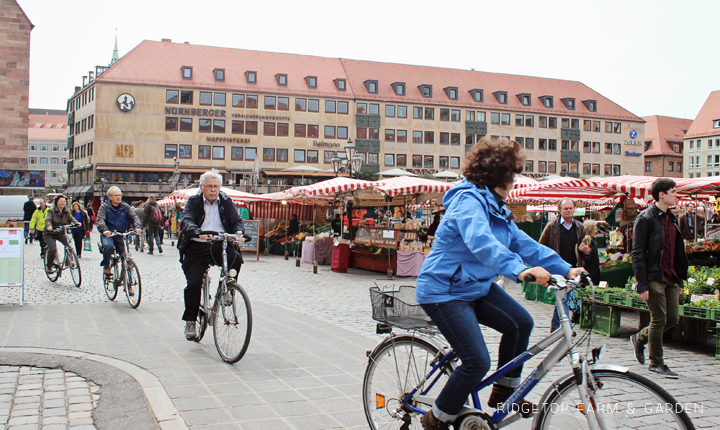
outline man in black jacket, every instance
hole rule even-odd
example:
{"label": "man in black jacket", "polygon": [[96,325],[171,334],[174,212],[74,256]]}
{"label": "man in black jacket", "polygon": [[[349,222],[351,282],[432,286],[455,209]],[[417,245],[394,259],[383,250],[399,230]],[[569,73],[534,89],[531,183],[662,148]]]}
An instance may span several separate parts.
{"label": "man in black jacket", "polygon": [[32,196],[28,196],[28,201],[24,203],[23,209],[24,215],[23,219],[24,223],[24,228],[25,244],[29,243],[32,244],[33,240],[33,236],[29,234],[30,228],[30,224],[33,215],[37,208],[33,200]]}
{"label": "man in black jacket", "polygon": [[[199,234],[203,231],[211,231],[244,234],[244,225],[231,199],[220,190],[222,178],[216,169],[203,174],[200,179],[200,188],[201,192],[189,198],[181,217],[182,229],[178,244],[182,266],[187,282],[184,292],[185,309],[182,319],[186,321],[185,335],[188,340],[197,340],[196,320],[198,316],[202,287],[202,281],[210,261],[217,265],[222,265],[222,243],[216,242],[212,244],[208,242],[209,236]],[[241,255],[233,246],[227,247],[228,269],[232,277],[237,277],[243,262]],[[235,239],[243,243],[244,239]]]}
{"label": "man in black jacket", "polygon": [[678,227],[678,220],[669,209],[677,200],[674,181],[668,178],[659,178],[651,185],[651,193],[656,202],[637,217],[633,237],[632,261],[637,283],[637,290],[641,299],[646,301],[650,314],[651,320],[649,325],[630,338],[637,359],[640,364],[645,364],[644,348],[648,343],[650,361],[649,370],[669,378],[678,378],[677,374],[669,369],[663,360],[663,350],[662,345],[664,332],[677,325],[679,316],[679,295],[683,280],[687,279],[688,263],[682,236]]}

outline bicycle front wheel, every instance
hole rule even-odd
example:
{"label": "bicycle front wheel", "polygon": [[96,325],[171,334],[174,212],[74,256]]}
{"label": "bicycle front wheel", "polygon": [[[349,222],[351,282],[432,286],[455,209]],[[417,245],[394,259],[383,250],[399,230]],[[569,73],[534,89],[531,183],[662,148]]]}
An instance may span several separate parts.
{"label": "bicycle front wheel", "polygon": [[[50,262],[48,257],[49,253],[48,254],[47,249],[43,259],[44,261],[44,270],[48,279],[52,282],[56,282],[59,277],[61,272],[59,263],[57,257],[57,251],[56,253],[54,262]],[[47,267],[49,266],[53,267],[52,272],[48,272]]]}
{"label": "bicycle front wheel", "polygon": [[[608,429],[635,429],[639,428],[676,429],[694,429],[692,422],[684,410],[685,404],[680,404],[666,391],[654,382],[640,375],[630,372],[622,372],[611,370],[594,369],[592,374],[597,386],[595,390],[589,390],[595,401],[593,408],[598,417],[598,421],[603,422]],[[543,396],[533,428],[537,430],[562,429],[590,429],[586,416],[583,411],[577,385],[573,375],[558,384],[554,384]]]}
{"label": "bicycle front wheel", "polygon": [[66,250],[67,258],[67,266],[70,270],[70,273],[75,286],[79,288],[81,286],[82,280],[81,270],[79,260],[74,250],[70,249]]}
{"label": "bicycle front wheel", "polygon": [[[363,383],[363,403],[366,417],[371,429],[378,430],[408,428],[421,430],[420,414],[413,412],[403,404],[403,400],[428,374],[432,368],[431,363],[439,351],[434,345],[420,338],[408,335],[402,335],[384,340],[370,356]],[[420,387],[419,393],[434,398],[440,393],[453,369],[452,363],[446,363]],[[427,410],[431,408],[432,404],[422,404],[412,399],[410,405]],[[435,375],[440,375],[436,382]]]}
{"label": "bicycle front wheel", "polygon": [[240,360],[246,352],[250,341],[252,330],[252,312],[249,297],[243,288],[235,282],[229,282],[224,297],[219,288],[213,308],[214,318],[213,331],[215,344],[218,352],[222,359],[229,363],[234,363]]}
{"label": "bicycle front wheel", "polygon": [[140,305],[142,291],[141,280],[137,266],[133,260],[128,260],[126,263],[126,272],[124,275],[125,291],[127,299],[132,308],[136,308]]}

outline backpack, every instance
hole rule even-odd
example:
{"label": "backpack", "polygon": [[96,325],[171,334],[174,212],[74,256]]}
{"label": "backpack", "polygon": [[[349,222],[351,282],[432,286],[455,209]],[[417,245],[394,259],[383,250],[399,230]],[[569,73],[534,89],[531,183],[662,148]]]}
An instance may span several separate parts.
{"label": "backpack", "polygon": [[157,206],[153,206],[152,212],[153,220],[158,223],[162,223],[163,221],[163,215],[161,209]]}

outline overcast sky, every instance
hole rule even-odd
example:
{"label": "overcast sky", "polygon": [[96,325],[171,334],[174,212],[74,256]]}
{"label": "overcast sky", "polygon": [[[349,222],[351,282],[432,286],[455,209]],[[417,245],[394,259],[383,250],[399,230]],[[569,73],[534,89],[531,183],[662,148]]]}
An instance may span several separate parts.
{"label": "overcast sky", "polygon": [[82,76],[97,65],[107,65],[111,59],[116,29],[121,57],[142,41],[169,38],[177,42],[257,50],[433,66],[546,77],[580,81],[638,116],[661,115],[693,119],[711,91],[720,89],[720,58],[718,54],[720,1],[615,0],[589,1],[574,0],[414,1],[387,0],[332,1],[154,0],[94,1],[60,0],[17,0],[35,26],[31,38],[30,108],[64,109],[75,86],[82,84]]}

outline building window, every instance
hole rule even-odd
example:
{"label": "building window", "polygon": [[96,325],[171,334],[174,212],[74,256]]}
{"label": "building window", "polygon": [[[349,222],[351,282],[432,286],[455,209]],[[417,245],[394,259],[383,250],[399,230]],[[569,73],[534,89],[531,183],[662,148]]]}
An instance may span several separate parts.
{"label": "building window", "polygon": [[450,120],[453,122],[460,122],[461,115],[461,111],[458,109],[452,109],[450,115]]}
{"label": "building window", "polygon": [[557,129],[557,117],[548,117],[548,128],[553,129]]}
{"label": "building window", "polygon": [[581,102],[584,104],[588,111],[592,112],[596,112],[597,110],[597,104],[596,100],[585,100]]}
{"label": "building window", "polygon": [[166,90],[166,103],[171,104],[175,104],[179,103],[179,91],[177,90]]}
{"label": "building window", "polygon": [[224,159],[225,157],[225,147],[221,146],[213,146],[212,151],[212,158],[215,159]]}
{"label": "building window", "polygon": [[309,99],[308,102],[308,111],[311,112],[319,112],[319,100],[315,99]]}
{"label": "building window", "polygon": [[37,158],[35,157],[30,157],[29,160],[29,164],[37,164]]}
{"label": "building window", "polygon": [[263,148],[263,161],[275,161],[275,149],[273,148]]}
{"label": "building window", "polygon": [[674,163],[673,161],[669,161],[668,164],[668,170],[669,172],[673,172],[674,170]]}
{"label": "building window", "polygon": [[445,109],[441,108],[440,111],[440,121],[449,121],[450,113],[449,109]]}
{"label": "building window", "polygon": [[493,93],[494,97],[495,97],[497,102],[501,104],[507,104],[507,92],[505,91],[498,91]]}
{"label": "building window", "polygon": [[202,105],[211,105],[212,103],[212,93],[210,92],[200,92],[200,99],[199,104]]}
{"label": "building window", "polygon": [[215,80],[218,81],[224,81],[225,79],[225,69],[221,69],[217,68],[212,72],[214,72]]}
{"label": "building window", "polygon": [[344,79],[336,79],[334,80],[337,90],[341,91],[345,91],[346,89],[346,80]]}
{"label": "building window", "polygon": [[368,93],[373,94],[377,94],[378,92],[378,81],[376,80],[367,80],[363,82],[365,83],[364,84]]}
{"label": "building window", "polygon": [[275,110],[276,108],[276,98],[273,96],[265,96],[264,99],[264,108],[267,110]]}
{"label": "building window", "polygon": [[183,144],[179,145],[179,158],[192,158],[192,145],[186,145]]}
{"label": "building window", "polygon": [[422,131],[413,131],[413,143],[422,143],[423,135],[422,136]]}
{"label": "building window", "polygon": [[561,101],[565,106],[567,110],[575,110],[575,99],[573,98],[565,98],[561,99]]}
{"label": "building window", "polygon": [[245,95],[243,94],[233,94],[232,97],[232,106],[241,108],[245,107]]}
{"label": "building window", "polygon": [[524,115],[520,114],[516,114],[516,121],[515,125],[518,126],[524,126]]}
{"label": "building window", "polygon": [[450,168],[453,169],[459,169],[460,167],[460,157],[451,157],[450,160]]}
{"label": "building window", "polygon": [[278,97],[277,102],[277,110],[288,111],[289,109],[289,98],[287,97]]}
{"label": "building window", "polygon": [[263,135],[266,136],[275,136],[276,134],[276,124],[273,122],[265,122],[264,125]]}
{"label": "building window", "polygon": [[445,87],[444,90],[449,100],[457,100],[458,98],[458,88],[456,87]]}
{"label": "building window", "polygon": [[553,161],[554,162],[548,162],[548,173],[556,173],[557,171],[557,163]]}
{"label": "building window", "polygon": [[395,105],[386,105],[385,108],[385,116],[388,117],[394,117],[396,116],[395,107],[396,109]]}
{"label": "building window", "polygon": [[432,131],[425,131],[424,134],[424,143],[427,143],[434,144],[434,132]]}
{"label": "building window", "polygon": [[335,101],[327,100],[325,102],[325,113],[336,113],[336,103]]}
{"label": "building window", "polygon": [[614,122],[613,125],[613,133],[618,134],[622,133],[621,132],[621,123],[619,122]]}
{"label": "building window", "polygon": [[384,157],[384,165],[387,166],[394,166],[394,154],[385,154]]}
{"label": "building window", "polygon": [[202,133],[209,133],[211,132],[212,122],[210,119],[199,119],[199,132]]}
{"label": "building window", "polygon": [[213,120],[213,133],[225,134],[225,120],[222,120],[217,119]]}
{"label": "building window", "polygon": [[306,111],[307,100],[303,98],[296,98],[295,101],[295,111]]}
{"label": "building window", "polygon": [[178,118],[174,117],[166,117],[165,122],[165,130],[168,131],[177,131],[178,129]]}
{"label": "building window", "polygon": [[449,157],[447,156],[439,156],[439,168],[443,169],[447,169],[449,166]]}
{"label": "building window", "polygon": [[423,98],[432,98],[432,85],[424,85],[426,84],[418,86],[418,88]]}
{"label": "building window", "polygon": [[516,96],[523,106],[531,106],[531,95],[527,93],[520,93],[522,94],[517,94]]}
{"label": "building window", "polygon": [[375,104],[371,103],[370,105],[369,103],[369,108],[368,113],[371,115],[379,115],[379,104]]}
{"label": "building window", "polygon": [[439,144],[444,145],[448,145],[449,143],[450,138],[450,134],[447,132],[440,132],[439,137]]}
{"label": "building window", "polygon": [[340,114],[348,114],[348,106],[349,108],[348,102],[343,101],[339,101],[338,103],[337,101],[337,113]]}
{"label": "building window", "polygon": [[319,136],[319,125],[314,125],[310,124],[312,125],[308,125],[308,133],[307,137],[310,138],[318,138]]}
{"label": "building window", "polygon": [[253,148],[249,147],[245,149],[245,159],[248,161],[253,161],[256,159],[257,155],[257,148]]}
{"label": "building window", "polygon": [[244,132],[244,121],[242,121],[232,120],[232,128],[231,133],[234,134],[243,134]]}
{"label": "building window", "polygon": [[623,152],[622,151],[621,144],[617,143],[615,144],[614,145],[614,154],[619,155]]}
{"label": "building window", "polygon": [[429,120],[434,120],[434,108],[425,107],[424,110],[424,119]]}
{"label": "building window", "polygon": [[340,139],[348,139],[348,127],[342,126],[338,126],[337,129],[337,138]]}
{"label": "building window", "polygon": [[592,143],[588,141],[585,141],[583,145],[583,152],[586,153],[591,153],[592,151]]}
{"label": "building window", "polygon": [[526,115],[525,118],[525,126],[528,127],[534,127],[534,116],[530,115]]}
{"label": "building window", "polygon": [[288,160],[288,149],[277,149],[276,152],[276,161],[281,162],[287,162]]}
{"label": "building window", "polygon": [[407,164],[407,155],[405,154],[400,154],[396,155],[396,165],[399,167],[405,167]]}
{"label": "building window", "polygon": [[317,164],[319,161],[319,151],[317,150],[307,150],[307,162],[313,164]]}
{"label": "building window", "polygon": [[544,96],[538,97],[545,108],[552,109],[554,105],[553,96],[551,96],[546,95]]}
{"label": "building window", "polygon": [[300,162],[304,163],[305,161],[305,150],[296,150],[298,149],[294,150],[294,161],[296,162]]}
{"label": "building window", "polygon": [[335,137],[335,126],[330,126],[326,125],[325,127],[324,125],[324,138],[329,139],[334,139]]}
{"label": "building window", "polygon": [[367,103],[357,103],[357,114],[366,114],[367,112]]}
{"label": "building window", "polygon": [[424,108],[415,106],[414,108],[413,106],[413,118],[416,119],[422,119],[423,117],[423,109]]}
{"label": "building window", "polygon": [[501,116],[501,125],[510,125],[510,114],[508,113],[502,113]]}
{"label": "building window", "polygon": [[434,156],[426,155],[424,157],[424,168],[434,168]]}
{"label": "building window", "polygon": [[394,142],[395,140],[395,130],[393,129],[386,129],[385,132],[385,141],[388,142]]}
{"label": "building window", "polygon": [[289,135],[289,124],[287,123],[278,123],[277,126],[277,136],[280,137],[288,137]]}
{"label": "building window", "polygon": [[605,148],[605,154],[612,154],[613,150],[613,144],[611,143],[606,143]]}
{"label": "building window", "polygon": [[555,151],[557,150],[557,140],[555,139],[549,139],[548,142],[548,150]]}
{"label": "building window", "polygon": [[403,82],[396,82],[391,84],[394,94],[398,96],[405,96],[405,83]]}
{"label": "building window", "polygon": [[538,142],[538,149],[543,150],[547,150],[547,139],[541,138],[540,138]]}
{"label": "building window", "polygon": [[398,105],[397,108],[397,117],[400,118],[407,118],[407,106],[402,105]]}
{"label": "building window", "polygon": [[211,157],[211,146],[207,145],[199,145],[198,148],[198,158],[201,159],[210,159]]}
{"label": "building window", "polygon": [[255,84],[257,81],[257,72],[255,71],[247,71],[245,72],[246,82],[250,84]]}
{"label": "building window", "polygon": [[407,142],[407,131],[405,130],[397,130],[397,134],[396,132],[397,138],[397,142]]}
{"label": "building window", "polygon": [[242,146],[233,146],[230,150],[230,159],[233,160],[242,160],[242,156],[243,148]]}
{"label": "building window", "polygon": [[483,90],[481,89],[473,89],[469,91],[473,100],[474,101],[480,103],[484,102],[483,101]]}
{"label": "building window", "polygon": [[525,148],[528,149],[534,149],[534,138],[527,137],[526,139],[525,137]]}
{"label": "building window", "polygon": [[[279,74],[279,73],[275,75],[277,84],[280,86],[287,86],[287,74]],[[274,153],[273,155],[273,160],[274,158]]]}
{"label": "building window", "polygon": [[533,172],[534,170],[534,162],[531,160],[527,160],[525,166],[524,171],[527,172]]}
{"label": "building window", "polygon": [[192,67],[190,66],[183,66],[181,67],[182,79],[187,80],[193,79],[192,78]]}
{"label": "building window", "polygon": [[613,175],[616,176],[620,176],[621,174],[621,166],[619,165],[613,165]]}
{"label": "building window", "polygon": [[256,121],[247,121],[245,126],[246,130],[245,129],[245,134],[250,135],[257,135],[258,133],[258,122]]}

